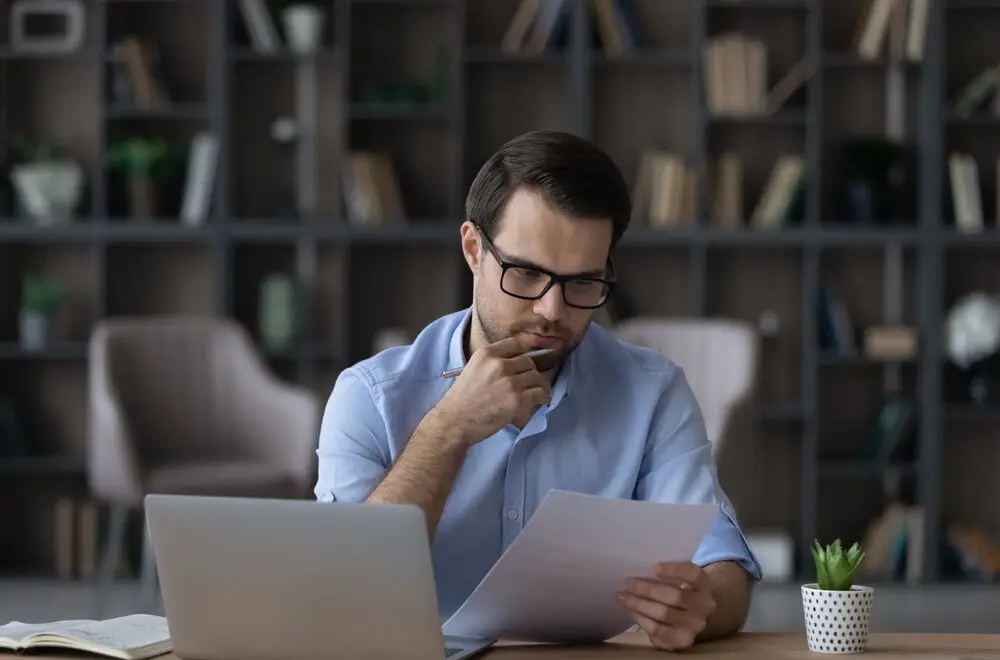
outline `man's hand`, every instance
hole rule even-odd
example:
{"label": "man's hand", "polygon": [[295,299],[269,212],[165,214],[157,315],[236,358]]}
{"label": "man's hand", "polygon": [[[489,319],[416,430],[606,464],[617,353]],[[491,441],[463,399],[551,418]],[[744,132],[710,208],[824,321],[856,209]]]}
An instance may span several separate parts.
{"label": "man's hand", "polygon": [[539,371],[534,360],[524,354],[527,350],[515,336],[483,347],[474,353],[452,386],[434,409],[436,415],[459,428],[470,445],[488,438],[513,421],[517,416],[549,401],[551,396],[551,384]]}
{"label": "man's hand", "polygon": [[678,650],[692,646],[700,633],[705,629],[709,618],[716,610],[716,603],[712,595],[710,579],[701,567],[691,563],[668,563],[657,565],[654,579],[638,578],[629,579],[618,597],[639,626],[644,630],[655,647],[667,650]]}

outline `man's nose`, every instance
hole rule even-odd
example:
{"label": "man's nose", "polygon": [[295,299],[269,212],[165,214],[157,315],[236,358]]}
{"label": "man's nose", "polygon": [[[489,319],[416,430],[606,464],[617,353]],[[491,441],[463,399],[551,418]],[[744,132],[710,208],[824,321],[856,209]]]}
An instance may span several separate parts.
{"label": "man's nose", "polygon": [[555,322],[562,318],[566,310],[566,306],[563,297],[561,285],[555,282],[542,297],[536,301],[534,308],[535,313],[540,315],[550,321]]}

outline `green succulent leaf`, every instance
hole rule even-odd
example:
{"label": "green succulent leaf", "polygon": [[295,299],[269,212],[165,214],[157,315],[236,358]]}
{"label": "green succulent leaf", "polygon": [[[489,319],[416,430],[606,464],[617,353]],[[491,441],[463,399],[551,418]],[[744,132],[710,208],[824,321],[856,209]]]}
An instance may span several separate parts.
{"label": "green succulent leaf", "polygon": [[855,571],[862,565],[865,554],[858,543],[852,544],[850,548],[845,551],[841,539],[837,539],[825,547],[815,540],[811,549],[816,569],[817,582],[820,589],[845,591],[852,589]]}

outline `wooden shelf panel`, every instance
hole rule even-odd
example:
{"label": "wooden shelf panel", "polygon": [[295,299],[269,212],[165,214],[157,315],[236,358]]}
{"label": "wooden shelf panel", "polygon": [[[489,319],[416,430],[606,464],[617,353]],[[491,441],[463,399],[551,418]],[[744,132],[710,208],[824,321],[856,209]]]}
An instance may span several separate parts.
{"label": "wooden shelf panel", "polygon": [[192,245],[139,245],[118,244],[108,248],[106,281],[108,316],[143,316],[173,314],[213,315],[215,311],[215,292],[219,284],[213,274],[212,253],[207,247]]}

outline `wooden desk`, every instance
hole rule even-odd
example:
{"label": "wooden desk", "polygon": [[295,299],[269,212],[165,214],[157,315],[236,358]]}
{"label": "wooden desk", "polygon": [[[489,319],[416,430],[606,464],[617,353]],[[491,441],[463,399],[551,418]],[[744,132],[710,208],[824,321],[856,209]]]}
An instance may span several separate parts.
{"label": "wooden desk", "polygon": [[[693,655],[705,658],[728,658],[744,660],[772,660],[857,658],[861,660],[896,660],[901,658],[918,657],[922,660],[1000,660],[1000,635],[934,634],[875,634],[870,637],[867,652],[853,656],[813,653],[807,650],[805,632],[799,633],[745,633],[723,640],[699,644],[683,653],[684,657]],[[482,656],[482,660],[610,660],[618,658],[625,660],[664,660],[680,656],[650,648],[643,634],[631,633],[616,638],[607,644],[593,647],[554,647],[500,644]]]}
{"label": "wooden desk", "polygon": [[[748,660],[830,660],[854,658],[861,660],[895,660],[912,657],[924,660],[1000,660],[1000,635],[942,634],[876,634],[871,636],[867,653],[850,656],[814,653],[808,651],[804,633],[744,633],[728,639],[700,644],[682,654],[672,654],[651,648],[642,634],[632,633],[623,635],[603,645],[580,647],[500,643],[475,660],[664,660],[686,656]],[[19,660],[81,660],[93,656],[79,655],[41,655],[33,653],[23,656],[0,654],[0,660],[15,658]],[[170,653],[155,660],[183,660]]]}

